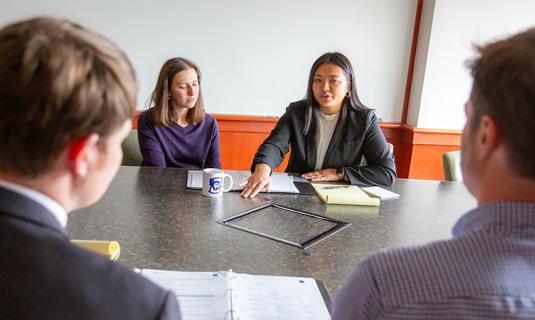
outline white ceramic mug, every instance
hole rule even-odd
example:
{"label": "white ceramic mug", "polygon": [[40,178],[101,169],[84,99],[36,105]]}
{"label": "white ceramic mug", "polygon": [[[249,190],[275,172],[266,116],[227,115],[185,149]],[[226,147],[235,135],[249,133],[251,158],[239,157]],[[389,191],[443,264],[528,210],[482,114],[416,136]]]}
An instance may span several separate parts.
{"label": "white ceramic mug", "polygon": [[[233,180],[231,176],[227,174],[225,174],[223,170],[214,168],[208,168],[203,170],[203,183],[202,194],[206,196],[213,197],[217,197],[222,196],[223,192],[227,192],[231,189],[233,184]],[[229,179],[225,182],[225,178]]]}

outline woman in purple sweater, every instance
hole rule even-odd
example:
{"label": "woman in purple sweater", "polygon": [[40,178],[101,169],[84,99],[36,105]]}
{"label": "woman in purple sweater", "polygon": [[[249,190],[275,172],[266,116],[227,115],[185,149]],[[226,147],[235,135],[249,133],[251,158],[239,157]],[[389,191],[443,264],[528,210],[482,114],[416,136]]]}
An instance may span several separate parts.
{"label": "woman in purple sweater", "polygon": [[219,133],[217,121],[205,112],[200,88],[201,76],[199,68],[193,63],[183,58],[172,58],[165,62],[160,71],[157,83],[151,97],[151,108],[140,114],[138,121],[138,136],[140,148],[143,158],[143,165],[161,167],[175,167],[192,169],[213,168],[220,168],[220,156]]}

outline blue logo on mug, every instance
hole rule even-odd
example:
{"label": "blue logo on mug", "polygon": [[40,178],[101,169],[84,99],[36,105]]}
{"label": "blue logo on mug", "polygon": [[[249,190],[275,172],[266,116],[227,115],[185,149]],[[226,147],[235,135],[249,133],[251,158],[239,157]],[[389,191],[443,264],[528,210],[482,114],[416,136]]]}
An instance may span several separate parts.
{"label": "blue logo on mug", "polygon": [[209,184],[210,186],[208,192],[212,194],[219,194],[221,191],[223,180],[223,178],[221,177],[212,177],[214,178],[209,178]]}

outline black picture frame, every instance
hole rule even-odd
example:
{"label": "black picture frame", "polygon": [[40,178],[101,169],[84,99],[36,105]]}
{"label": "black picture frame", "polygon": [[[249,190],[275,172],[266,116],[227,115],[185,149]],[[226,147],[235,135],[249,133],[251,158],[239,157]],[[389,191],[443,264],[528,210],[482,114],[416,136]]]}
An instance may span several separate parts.
{"label": "black picture frame", "polygon": [[[349,227],[351,223],[328,217],[281,205],[274,203],[270,203],[250,209],[221,220],[217,221],[217,223],[239,230],[243,231],[265,238],[269,239],[292,246],[305,250],[340,231],[345,228]],[[258,231],[233,224],[233,223],[246,218],[252,215],[259,214],[264,210],[271,207],[299,214],[312,218],[330,222],[335,224],[333,227],[312,237],[302,242],[298,242],[282,238]]]}

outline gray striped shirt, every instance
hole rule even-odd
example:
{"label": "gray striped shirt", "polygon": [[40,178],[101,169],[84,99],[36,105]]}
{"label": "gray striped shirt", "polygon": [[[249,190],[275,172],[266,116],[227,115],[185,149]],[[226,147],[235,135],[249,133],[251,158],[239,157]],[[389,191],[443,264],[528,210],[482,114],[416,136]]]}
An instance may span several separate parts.
{"label": "gray striped shirt", "polygon": [[465,214],[452,229],[454,239],[432,243],[428,245],[381,252],[373,255],[359,265],[333,302],[333,319],[535,319],[535,203],[521,202],[493,202],[481,206]]}

